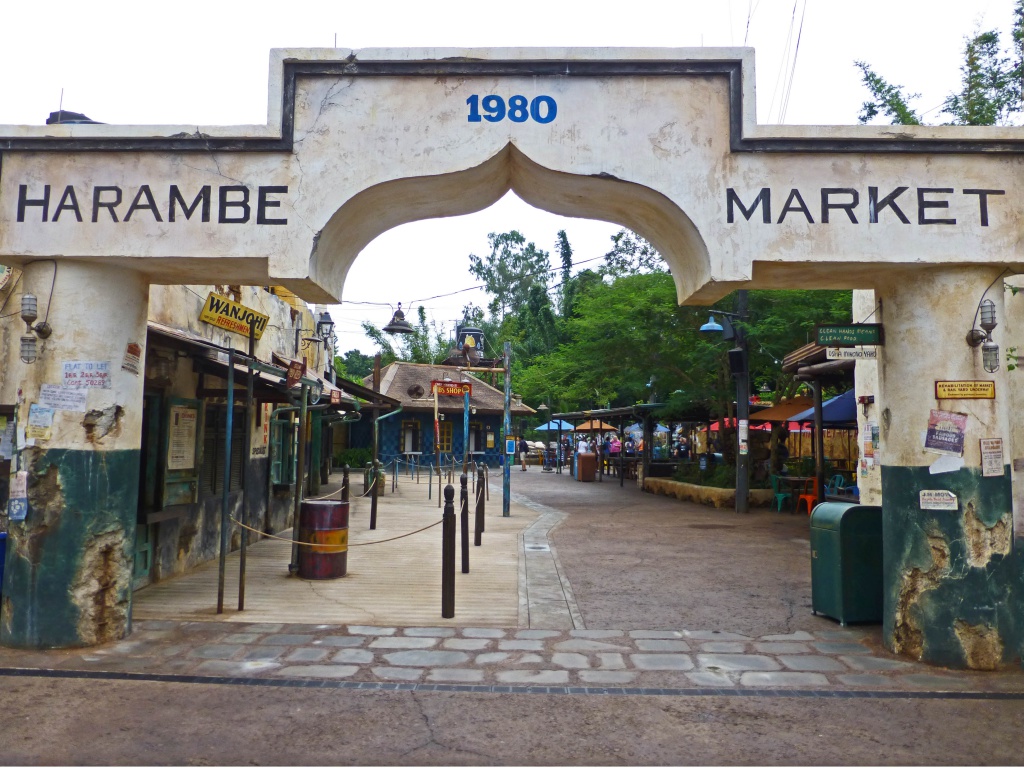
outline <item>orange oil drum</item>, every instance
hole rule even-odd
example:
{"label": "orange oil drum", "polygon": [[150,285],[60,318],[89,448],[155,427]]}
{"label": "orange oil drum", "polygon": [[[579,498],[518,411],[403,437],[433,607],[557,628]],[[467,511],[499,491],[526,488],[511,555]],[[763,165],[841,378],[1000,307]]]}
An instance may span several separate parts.
{"label": "orange oil drum", "polygon": [[[302,501],[300,508],[299,531],[298,574],[301,579],[319,580],[345,577],[347,570],[349,503],[335,500]],[[316,544],[321,546],[304,546],[307,544]]]}

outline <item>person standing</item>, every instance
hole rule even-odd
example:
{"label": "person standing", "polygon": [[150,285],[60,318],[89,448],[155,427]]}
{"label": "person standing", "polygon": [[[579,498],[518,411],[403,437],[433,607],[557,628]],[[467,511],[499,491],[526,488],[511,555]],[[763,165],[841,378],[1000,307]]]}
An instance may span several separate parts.
{"label": "person standing", "polygon": [[518,447],[521,464],[521,471],[527,471],[526,462],[527,455],[530,447],[524,437],[520,437],[519,440]]}

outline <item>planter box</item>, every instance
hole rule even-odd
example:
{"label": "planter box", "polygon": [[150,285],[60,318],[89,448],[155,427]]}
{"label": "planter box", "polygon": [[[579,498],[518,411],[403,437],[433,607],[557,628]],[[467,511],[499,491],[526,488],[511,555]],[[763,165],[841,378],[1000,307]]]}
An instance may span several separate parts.
{"label": "planter box", "polygon": [[[735,488],[718,488],[698,485],[676,481],[665,478],[645,478],[644,483],[644,490],[656,494],[670,496],[683,501],[688,501],[718,508],[735,508]],[[752,507],[770,507],[773,493],[771,489],[752,489],[749,493],[749,502]]]}

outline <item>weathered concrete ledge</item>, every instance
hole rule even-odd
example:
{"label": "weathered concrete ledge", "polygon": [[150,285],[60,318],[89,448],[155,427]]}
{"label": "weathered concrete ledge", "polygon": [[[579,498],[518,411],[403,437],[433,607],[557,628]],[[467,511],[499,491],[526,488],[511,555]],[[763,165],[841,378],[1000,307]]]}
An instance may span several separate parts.
{"label": "weathered concrete ledge", "polygon": [[[655,494],[670,496],[683,501],[689,501],[719,508],[731,508],[735,506],[735,488],[720,488],[704,486],[677,481],[665,478],[646,478],[644,482],[644,490]],[[749,501],[751,506],[765,507],[771,505],[772,495],[771,489],[751,489],[749,493]]]}

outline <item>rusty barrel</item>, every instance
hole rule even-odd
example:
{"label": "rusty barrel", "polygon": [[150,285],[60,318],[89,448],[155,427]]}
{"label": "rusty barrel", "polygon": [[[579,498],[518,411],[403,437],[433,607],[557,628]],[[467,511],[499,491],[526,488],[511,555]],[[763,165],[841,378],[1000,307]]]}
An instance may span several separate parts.
{"label": "rusty barrel", "polygon": [[[302,501],[300,508],[299,531],[298,574],[301,578],[313,580],[331,579],[346,576],[347,570],[349,503],[335,500]],[[320,546],[305,546],[313,543]]]}

